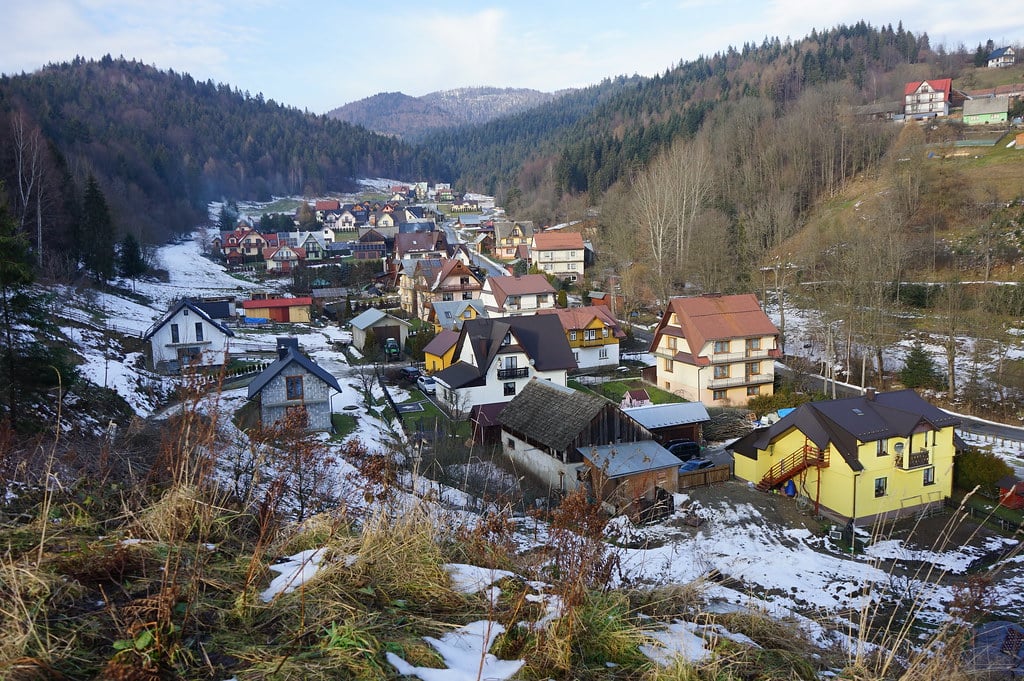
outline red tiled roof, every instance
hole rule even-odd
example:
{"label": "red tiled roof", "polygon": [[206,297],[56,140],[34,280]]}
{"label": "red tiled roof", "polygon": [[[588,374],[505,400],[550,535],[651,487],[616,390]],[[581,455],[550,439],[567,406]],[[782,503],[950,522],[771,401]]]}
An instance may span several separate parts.
{"label": "red tiled roof", "polygon": [[250,300],[241,302],[243,309],[266,308],[273,308],[312,305],[312,297],[296,297],[294,298],[273,298],[261,300]]}
{"label": "red tiled roof", "polygon": [[534,250],[582,250],[584,246],[582,235],[578,232],[568,232],[557,231],[553,232],[543,232],[534,234]]}
{"label": "red tiled roof", "polygon": [[562,309],[549,309],[539,310],[537,314],[552,314],[557,315],[565,331],[584,329],[596,318],[609,327],[613,329],[613,337],[623,339],[626,335],[604,306],[591,306]]}
{"label": "red tiled roof", "polygon": [[340,200],[317,200],[315,203],[315,210],[319,211],[322,210],[340,210]]}
{"label": "red tiled roof", "polygon": [[928,83],[934,90],[946,93],[948,99],[951,89],[951,78],[940,79],[920,81],[906,83],[904,95],[914,94],[923,83]]}

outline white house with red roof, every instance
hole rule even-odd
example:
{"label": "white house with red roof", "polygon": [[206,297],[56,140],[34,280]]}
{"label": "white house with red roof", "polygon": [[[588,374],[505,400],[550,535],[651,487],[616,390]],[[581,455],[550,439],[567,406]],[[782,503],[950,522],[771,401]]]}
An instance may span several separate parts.
{"label": "white house with red roof", "polygon": [[657,386],[690,400],[712,405],[745,405],[751,397],[773,394],[774,360],[782,355],[778,347],[779,330],[762,310],[754,294],[740,294],[672,298],[655,332],[649,351],[656,357]]}
{"label": "white house with red roof", "polygon": [[488,316],[496,317],[533,315],[542,309],[551,309],[555,307],[555,290],[543,274],[529,274],[520,276],[490,276],[484,282],[480,294],[480,299]]}
{"label": "white house with red roof", "polygon": [[552,275],[571,281],[575,281],[583,276],[584,270],[584,254],[585,248],[582,235],[578,232],[548,231],[534,234],[531,245],[531,255],[532,263],[538,267],[542,273]]}
{"label": "white house with red roof", "polygon": [[919,81],[907,83],[905,87],[904,112],[906,116],[918,118],[949,115],[952,87],[951,88],[952,79],[946,78],[931,80]]}

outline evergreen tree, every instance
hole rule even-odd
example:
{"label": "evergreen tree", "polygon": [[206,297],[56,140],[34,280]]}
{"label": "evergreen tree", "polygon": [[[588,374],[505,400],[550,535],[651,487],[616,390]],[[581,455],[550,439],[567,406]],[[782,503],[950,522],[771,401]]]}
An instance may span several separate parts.
{"label": "evergreen tree", "polygon": [[128,233],[120,243],[118,257],[118,268],[121,276],[132,280],[134,285],[134,279],[146,272],[148,268],[142,253],[141,247],[138,241],[133,234]]}
{"label": "evergreen tree", "polygon": [[115,267],[115,252],[113,240],[113,225],[106,199],[94,176],[90,175],[83,199],[82,228],[83,246],[83,258],[86,269],[95,275],[98,280],[106,282],[113,276]]}
{"label": "evergreen tree", "polygon": [[940,383],[939,373],[931,357],[920,342],[915,342],[909,353],[904,366],[900,373],[900,380],[907,388],[934,388]]}
{"label": "evergreen tree", "polygon": [[218,227],[221,232],[226,232],[233,231],[237,225],[239,217],[237,211],[228,204],[224,203],[221,208],[218,220]]}

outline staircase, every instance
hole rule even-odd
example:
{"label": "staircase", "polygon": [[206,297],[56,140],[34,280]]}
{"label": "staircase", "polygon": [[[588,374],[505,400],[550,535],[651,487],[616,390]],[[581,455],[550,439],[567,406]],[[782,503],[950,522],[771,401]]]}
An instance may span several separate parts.
{"label": "staircase", "polygon": [[759,491],[767,491],[792,478],[804,470],[812,466],[821,468],[829,466],[829,457],[828,450],[823,451],[806,443],[770,469],[756,486]]}

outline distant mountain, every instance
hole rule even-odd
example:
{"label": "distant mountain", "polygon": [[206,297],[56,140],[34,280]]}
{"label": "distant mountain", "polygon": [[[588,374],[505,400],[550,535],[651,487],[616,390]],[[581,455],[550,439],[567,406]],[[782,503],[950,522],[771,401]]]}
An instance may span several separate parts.
{"label": "distant mountain", "polygon": [[546,93],[531,89],[479,87],[475,88],[461,88],[430,93],[421,97],[414,97],[398,92],[378,94],[329,111],[326,116],[365,127],[370,130],[408,140],[420,140],[427,132],[469,124],[481,124],[500,117],[528,110],[557,98],[561,93]]}

